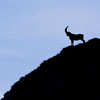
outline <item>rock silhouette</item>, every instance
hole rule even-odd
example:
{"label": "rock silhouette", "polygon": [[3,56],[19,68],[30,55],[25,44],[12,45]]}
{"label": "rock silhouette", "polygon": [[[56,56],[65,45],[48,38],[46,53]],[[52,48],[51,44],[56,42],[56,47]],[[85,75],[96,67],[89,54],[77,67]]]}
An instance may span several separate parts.
{"label": "rock silhouette", "polygon": [[76,100],[100,100],[100,59],[99,61],[100,53],[100,39],[95,38],[95,39],[90,40],[84,44],[80,44],[75,46],[70,46],[66,48],[63,49],[60,53],[44,62],[35,70],[30,73],[24,77],[23,77],[11,87],[11,90],[6,93],[5,94],[3,99],[1,100]]}
{"label": "rock silhouette", "polygon": [[69,26],[68,25],[65,29],[65,32],[67,36],[68,36],[71,41],[71,45],[73,46],[74,45],[74,41],[80,40],[84,42],[82,43],[85,43],[84,36],[83,34],[74,34],[70,32],[67,31],[67,30]]}

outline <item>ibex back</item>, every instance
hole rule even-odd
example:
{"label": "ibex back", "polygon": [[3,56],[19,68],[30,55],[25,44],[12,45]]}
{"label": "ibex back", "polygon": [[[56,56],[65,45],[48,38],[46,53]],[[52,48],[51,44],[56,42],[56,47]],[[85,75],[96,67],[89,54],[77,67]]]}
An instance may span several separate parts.
{"label": "ibex back", "polygon": [[68,27],[68,25],[65,29],[65,32],[67,36],[69,36],[70,41],[71,39],[71,45],[73,45],[75,40],[77,41],[78,40],[82,40],[83,42],[84,43],[85,43],[84,36],[83,34],[72,34],[72,33],[67,31]]}

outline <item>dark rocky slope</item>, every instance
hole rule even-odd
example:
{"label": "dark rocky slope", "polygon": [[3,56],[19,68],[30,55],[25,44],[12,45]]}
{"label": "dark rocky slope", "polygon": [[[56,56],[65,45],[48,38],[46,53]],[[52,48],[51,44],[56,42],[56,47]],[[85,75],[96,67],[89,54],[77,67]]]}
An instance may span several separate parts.
{"label": "dark rocky slope", "polygon": [[76,100],[100,100],[100,40],[98,39],[91,39],[93,40],[89,40],[88,42],[84,44],[80,44],[76,46],[70,46],[66,48],[65,48],[57,55],[52,58],[48,59],[48,60],[43,62],[38,69],[35,70],[24,77],[23,77],[11,87],[11,90],[5,94],[3,99],[1,100]]}

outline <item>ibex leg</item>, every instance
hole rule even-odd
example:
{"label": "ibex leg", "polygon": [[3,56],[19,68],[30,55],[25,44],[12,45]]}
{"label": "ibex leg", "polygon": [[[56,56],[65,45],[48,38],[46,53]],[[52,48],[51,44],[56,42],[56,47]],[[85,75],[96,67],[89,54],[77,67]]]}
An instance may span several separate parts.
{"label": "ibex leg", "polygon": [[85,43],[85,41],[86,40],[82,39],[83,43]]}
{"label": "ibex leg", "polygon": [[75,41],[71,40],[71,44],[73,47],[74,42]]}

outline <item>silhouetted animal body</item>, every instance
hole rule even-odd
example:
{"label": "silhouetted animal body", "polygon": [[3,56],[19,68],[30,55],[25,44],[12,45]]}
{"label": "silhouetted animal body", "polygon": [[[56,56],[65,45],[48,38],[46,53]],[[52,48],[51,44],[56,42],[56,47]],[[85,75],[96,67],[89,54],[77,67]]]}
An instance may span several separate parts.
{"label": "silhouetted animal body", "polygon": [[68,25],[65,29],[65,32],[67,36],[69,36],[70,41],[71,39],[71,45],[73,45],[75,40],[77,41],[78,40],[82,40],[83,42],[84,43],[85,43],[84,36],[83,34],[72,34],[72,33],[67,31],[68,27]]}

